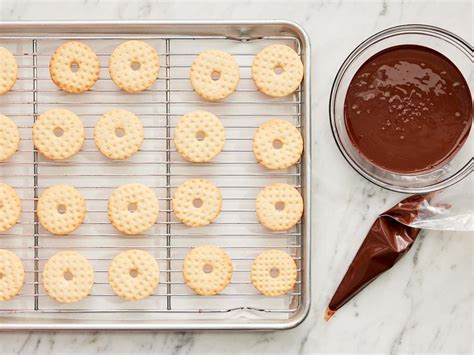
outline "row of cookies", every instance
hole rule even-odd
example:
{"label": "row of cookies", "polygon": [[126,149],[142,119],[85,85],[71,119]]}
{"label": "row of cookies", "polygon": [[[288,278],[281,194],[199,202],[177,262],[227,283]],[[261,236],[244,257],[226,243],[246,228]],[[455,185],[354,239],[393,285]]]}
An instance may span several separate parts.
{"label": "row of cookies", "polygon": [[[303,77],[303,65],[298,55],[292,48],[282,45],[273,45],[263,49],[255,56],[252,66],[252,77],[258,89],[269,96],[280,97],[289,95],[297,89]],[[111,54],[109,65],[110,76],[117,86],[128,92],[140,92],[150,87],[158,77],[160,66],[159,56],[155,49],[147,43],[142,41],[132,40],[120,44]],[[75,41],[70,41],[63,44],[57,48],[51,58],[49,66],[51,79],[61,90],[72,93],[80,93],[91,89],[99,78],[100,63],[97,55],[90,47],[83,43]],[[228,53],[218,50],[209,50],[199,54],[190,66],[190,77],[192,86],[196,93],[206,100],[213,101],[220,100],[230,95],[237,88],[240,78],[239,67],[234,57]],[[0,94],[7,92],[13,87],[16,81],[18,68],[15,58],[7,49],[0,47],[0,67],[5,68],[0,75]]]}
{"label": "row of cookies", "polygon": [[[62,303],[75,303],[89,295],[94,284],[94,271],[92,266],[86,258],[77,252],[73,251],[62,251],[49,258],[44,267],[42,274],[42,284],[47,294],[56,301]],[[159,284],[160,276],[160,268],[155,258],[147,252],[134,249],[122,252],[113,258],[108,269],[108,276],[109,284],[117,295],[126,300],[141,300],[151,295]],[[193,290],[197,295],[209,296],[221,293],[231,282],[233,267],[231,259],[223,249],[210,245],[202,245],[192,249],[184,258],[182,271],[185,284]],[[253,261],[250,274],[251,282],[258,291],[266,296],[281,296],[291,291],[296,283],[297,277],[297,265],[291,256],[283,251],[272,249],[262,253]],[[20,292],[24,284],[25,272],[21,260],[13,252],[0,248],[0,302],[10,300]]]}
{"label": "row of cookies", "polygon": [[[32,133],[34,146],[48,159],[57,160],[67,159],[79,152],[84,142],[85,136],[84,125],[77,115],[67,109],[50,109],[38,117],[34,124]],[[226,139],[224,126],[220,120],[210,112],[200,110],[187,113],[179,119],[174,131],[174,142],[178,153],[187,160],[193,162],[208,162],[218,155],[223,149]],[[303,141],[299,130],[286,120],[273,119],[263,124],[256,130],[253,141],[253,150],[257,161],[270,169],[283,169],[293,165],[299,160],[303,150]],[[105,113],[98,121],[94,129],[94,140],[97,147],[106,157],[115,160],[122,160],[128,158],[139,150],[144,140],[144,131],[143,124],[137,116],[127,110],[115,109]],[[6,116],[0,114],[0,161],[6,160],[14,154],[18,148],[20,140],[19,132],[14,122]]]}
{"label": "row of cookies", "polygon": [[[153,191],[147,186],[137,183],[121,185],[113,191],[109,199],[107,212],[111,224],[119,231],[127,235],[135,235],[142,234],[156,223],[160,209],[158,201]],[[71,233],[83,223],[86,213],[86,201],[77,189],[68,185],[53,185],[45,190],[39,197],[36,210],[39,222],[46,230],[55,235],[66,235]],[[208,225],[214,221],[222,210],[222,196],[220,190],[210,181],[202,179],[193,179],[185,182],[179,186],[174,193],[172,200],[172,209],[178,220],[189,226],[196,227]],[[292,186],[281,183],[276,183],[264,188],[256,197],[256,213],[259,220],[264,226],[271,230],[280,231],[288,230],[299,222],[303,213],[303,200],[299,192]],[[0,182],[0,232],[6,231],[15,225],[20,218],[21,210],[21,201],[16,191],[9,185]]]}

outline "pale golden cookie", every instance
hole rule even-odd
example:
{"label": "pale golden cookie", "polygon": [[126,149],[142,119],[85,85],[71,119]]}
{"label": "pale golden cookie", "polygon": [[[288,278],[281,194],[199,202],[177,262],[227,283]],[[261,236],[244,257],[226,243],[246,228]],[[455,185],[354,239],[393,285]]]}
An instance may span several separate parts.
{"label": "pale golden cookie", "polygon": [[158,263],[152,255],[144,251],[138,250],[127,250],[114,257],[109,267],[108,273],[109,283],[116,294],[122,298],[128,300],[140,300],[152,294],[159,282],[159,273],[160,271]]}
{"label": "pale golden cookie", "polygon": [[233,56],[225,52],[218,50],[208,50],[200,54],[193,62],[190,69],[190,77],[193,88],[197,94],[206,100],[213,101],[220,100],[228,96],[236,90],[240,79],[239,67]]}
{"label": "pale golden cookie", "polygon": [[25,273],[23,265],[21,261],[18,256],[8,250],[0,249],[0,302],[7,301],[16,296],[20,291],[24,283]]}
{"label": "pale golden cookie", "polygon": [[297,128],[287,121],[278,119],[273,119],[265,123],[256,130],[253,141],[253,150],[257,161],[261,164],[270,169],[285,169],[297,163],[301,156],[303,149],[303,140],[301,135]]}
{"label": "pale golden cookie", "polygon": [[184,224],[195,227],[209,225],[219,215],[222,205],[222,196],[220,190],[208,180],[200,179],[194,179],[185,182],[178,187],[173,195],[172,206],[176,217]]}
{"label": "pale golden cookie", "polygon": [[16,191],[11,186],[4,183],[0,183],[0,232],[6,231],[15,225],[19,219],[21,214],[21,201]]}
{"label": "pale golden cookie", "polygon": [[52,298],[61,303],[75,303],[88,296],[92,289],[94,282],[94,271],[89,261],[80,254],[74,251],[62,251],[52,256],[46,263],[42,275],[43,286],[47,294]]}
{"label": "pale golden cookie", "polygon": [[54,160],[64,160],[69,158],[79,152],[84,142],[85,136],[84,125],[77,115],[70,111],[65,109],[50,109],[38,117],[33,126],[33,142],[35,146],[46,158]]}
{"label": "pale golden cookie", "polygon": [[287,184],[279,183],[275,183],[269,186],[268,186],[259,193],[256,200],[256,212],[259,220],[266,228],[276,231],[283,231],[289,229],[298,223],[303,213],[303,200],[299,192],[293,187]]}
{"label": "pale golden cookie", "polygon": [[220,120],[214,115],[205,111],[199,110],[190,112],[181,117],[176,126],[174,133],[174,140],[178,153],[184,158],[189,161],[196,162],[206,162],[211,160],[221,152],[225,143],[225,130]]}
{"label": "pale golden cookie", "polygon": [[155,49],[147,43],[142,41],[132,40],[120,44],[113,52],[110,58],[109,69],[111,77],[115,84],[124,90],[130,92],[137,92],[145,90],[151,86],[155,82],[158,77],[160,66],[160,62],[159,57]]}
{"label": "pale golden cookie", "polygon": [[153,191],[148,187],[139,183],[132,183],[121,186],[113,191],[108,203],[108,217],[113,226],[119,231],[128,235],[136,235],[144,232],[155,224],[159,214],[159,203]]}
{"label": "pale golden cookie", "polygon": [[255,83],[259,90],[267,95],[275,97],[281,97],[289,95],[295,91],[302,81],[304,69],[301,60],[296,52],[290,47],[283,45],[276,44],[265,48],[258,53],[254,59],[252,66],[252,76]]}
{"label": "pale golden cookie", "polygon": [[0,162],[9,159],[17,150],[20,142],[20,138],[18,129],[15,123],[8,117],[0,114]]}
{"label": "pale golden cookie", "polygon": [[253,262],[251,270],[251,277],[252,283],[259,292],[266,296],[280,296],[289,292],[295,285],[297,278],[297,266],[291,256],[284,252],[279,250],[268,250],[259,255]]}
{"label": "pale golden cookie", "polygon": [[72,93],[80,93],[89,90],[95,84],[99,77],[99,61],[97,55],[90,47],[83,43],[75,41],[71,41],[63,44],[56,49],[50,61],[50,74],[52,80],[61,90]]}
{"label": "pale golden cookie", "polygon": [[200,295],[214,295],[219,293],[227,287],[231,280],[233,271],[233,266],[230,258],[224,250],[215,246],[209,245],[204,245],[193,248],[184,258],[183,267],[183,277],[186,284],[195,292]]}
{"label": "pale golden cookie", "polygon": [[15,84],[17,79],[18,67],[16,60],[12,53],[7,49],[3,47],[0,47],[0,95],[1,95],[9,91]]}
{"label": "pale golden cookie", "polygon": [[37,207],[37,213],[40,224],[51,233],[57,235],[66,235],[72,232],[82,224],[86,214],[86,206],[85,201],[80,192],[72,186],[66,185],[54,185],[45,190],[39,197]]}
{"label": "pale golden cookie", "polygon": [[114,160],[122,160],[128,158],[139,150],[144,140],[144,131],[142,123],[138,117],[131,112],[121,109],[115,109],[104,114],[97,123],[94,130],[94,138],[97,148],[107,157]]}

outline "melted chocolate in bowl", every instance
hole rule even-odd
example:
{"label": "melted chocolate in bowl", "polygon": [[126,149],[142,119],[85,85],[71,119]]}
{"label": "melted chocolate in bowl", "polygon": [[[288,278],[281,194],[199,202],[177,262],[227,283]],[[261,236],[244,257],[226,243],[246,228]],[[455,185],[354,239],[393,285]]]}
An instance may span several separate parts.
{"label": "melted chocolate in bowl", "polygon": [[472,99],[468,85],[462,74],[452,62],[437,51],[418,45],[403,45],[389,48],[374,55],[361,66],[352,79],[346,94],[344,106],[344,117],[347,130],[353,145],[369,161],[383,169],[399,173],[410,174],[430,170],[448,161],[461,147],[468,136],[472,123]]}

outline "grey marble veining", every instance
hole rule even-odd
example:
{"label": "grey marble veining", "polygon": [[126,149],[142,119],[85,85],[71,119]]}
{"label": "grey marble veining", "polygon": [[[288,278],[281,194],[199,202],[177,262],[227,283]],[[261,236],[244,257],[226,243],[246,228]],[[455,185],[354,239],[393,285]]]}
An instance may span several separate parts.
{"label": "grey marble veining", "polygon": [[319,352],[390,352],[473,353],[473,282],[474,236],[470,233],[424,232],[409,254],[392,270],[381,277],[348,304],[329,323],[322,320],[326,305],[370,225],[377,215],[401,199],[401,195],[383,190],[366,181],[354,172],[340,155],[331,135],[328,118],[328,102],[331,85],[338,68],[348,53],[361,41],[378,30],[403,23],[426,23],[441,26],[472,41],[473,6],[471,1],[308,1],[298,2],[280,1],[198,1],[184,2],[87,0],[62,2],[56,1],[16,1],[0,0],[0,20],[93,20],[248,19],[288,19],[300,23],[310,34],[313,52],[312,88],[314,176],[313,219],[314,227],[312,256],[313,304],[308,319],[300,326],[289,331],[270,333],[148,333],[19,332],[0,334],[0,353],[40,354],[59,353],[160,353],[183,354],[199,353],[308,354]]}

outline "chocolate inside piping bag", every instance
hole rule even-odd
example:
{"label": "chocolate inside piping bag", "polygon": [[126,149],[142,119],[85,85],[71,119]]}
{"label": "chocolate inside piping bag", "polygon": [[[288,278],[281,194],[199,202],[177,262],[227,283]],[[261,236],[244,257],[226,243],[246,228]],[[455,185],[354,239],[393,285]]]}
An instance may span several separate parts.
{"label": "chocolate inside piping bag", "polygon": [[400,258],[408,252],[416,239],[421,229],[407,226],[416,219],[421,204],[425,201],[429,200],[432,196],[422,195],[414,195],[403,200],[393,207],[378,217],[371,227],[368,233],[331,300],[325,314],[325,319],[329,320],[337,310],[351,299],[376,278],[397,263]]}

